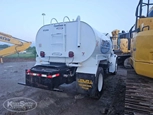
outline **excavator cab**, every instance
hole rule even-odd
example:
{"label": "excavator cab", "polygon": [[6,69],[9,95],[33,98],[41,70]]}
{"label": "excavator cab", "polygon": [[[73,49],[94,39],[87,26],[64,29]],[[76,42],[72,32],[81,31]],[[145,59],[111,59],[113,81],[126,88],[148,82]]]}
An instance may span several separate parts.
{"label": "excavator cab", "polygon": [[[145,0],[140,0],[136,9],[136,13],[135,14],[136,18],[135,27],[135,31],[140,32],[138,31],[142,31],[147,28],[149,30],[152,25],[153,25],[153,20],[152,22],[153,16],[153,3],[150,3],[150,0],[147,0],[148,1],[146,2],[143,1],[147,1]],[[146,10],[146,16],[143,15],[143,14]]]}
{"label": "excavator cab", "polygon": [[119,33],[120,45],[120,50],[124,53],[126,54],[130,52],[130,48],[131,40],[129,33],[126,33],[125,31],[123,32],[120,34]]}
{"label": "excavator cab", "polygon": [[129,36],[129,33],[128,33],[123,30],[120,32],[120,30],[116,29],[111,32],[112,34],[112,42],[114,47],[113,48],[114,52],[118,57],[117,59],[118,65],[121,65],[125,67],[126,68],[132,67],[130,66],[132,65],[128,64],[128,60],[130,57],[131,56],[130,51],[130,46],[129,48],[130,44],[129,40],[130,41],[131,40]]}
{"label": "excavator cab", "polygon": [[[133,35],[132,39],[131,50],[131,63],[135,70],[137,74],[153,78],[153,70],[152,72],[153,64],[153,44],[152,46],[153,40],[153,11],[152,9],[153,3],[150,3],[150,0],[147,0],[147,2],[145,2],[142,0],[140,0],[138,6],[137,6],[135,15],[136,15],[135,29],[131,31],[130,30],[130,35]],[[144,18],[143,14],[145,10],[146,11],[146,15]]]}
{"label": "excavator cab", "polygon": [[149,17],[153,17],[153,6],[152,9],[149,11],[148,16]]}

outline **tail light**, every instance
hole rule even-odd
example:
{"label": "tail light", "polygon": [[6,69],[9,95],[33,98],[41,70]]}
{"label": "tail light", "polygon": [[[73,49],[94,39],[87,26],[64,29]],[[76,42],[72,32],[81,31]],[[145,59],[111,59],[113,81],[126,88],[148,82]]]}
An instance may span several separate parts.
{"label": "tail light", "polygon": [[69,51],[69,57],[74,57],[74,52],[73,51]]}
{"label": "tail light", "polygon": [[45,52],[43,51],[41,51],[40,54],[41,57],[45,57]]}
{"label": "tail light", "polygon": [[52,78],[60,76],[59,72],[58,74],[50,75],[47,76],[47,78]]}

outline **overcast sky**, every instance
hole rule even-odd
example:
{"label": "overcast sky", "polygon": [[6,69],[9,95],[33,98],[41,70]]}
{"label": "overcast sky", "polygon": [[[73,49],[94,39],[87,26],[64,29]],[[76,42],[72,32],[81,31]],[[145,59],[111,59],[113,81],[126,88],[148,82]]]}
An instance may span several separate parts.
{"label": "overcast sky", "polygon": [[18,37],[18,38],[30,41],[35,41],[35,37],[38,30],[43,24],[43,18],[42,13],[46,13],[45,20],[45,24],[51,23],[50,22],[51,18],[56,18],[59,22],[62,21],[64,16],[68,16],[71,20],[76,18],[79,14],[81,16],[81,20],[86,22],[93,27],[99,31],[106,33],[106,32],[111,33],[111,31],[115,29],[126,30],[126,31],[130,29],[130,27],[134,24],[135,20],[135,10],[139,0],[0,0],[0,32],[2,32],[10,34],[13,36]]}

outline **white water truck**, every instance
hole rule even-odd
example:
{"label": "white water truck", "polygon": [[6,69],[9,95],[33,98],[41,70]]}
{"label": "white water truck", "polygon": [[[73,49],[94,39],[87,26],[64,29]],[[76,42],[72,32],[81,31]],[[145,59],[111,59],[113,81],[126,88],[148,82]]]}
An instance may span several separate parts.
{"label": "white water truck", "polygon": [[[63,18],[63,22],[59,22],[54,18],[52,19],[50,24],[42,26],[38,31],[36,37],[36,53],[37,51],[36,64],[30,69],[26,69],[26,85],[30,86],[35,87],[43,88],[51,90],[57,89],[61,84],[65,83],[69,84],[76,80],[76,86],[77,92],[81,94],[85,94],[89,96],[99,98],[101,95],[103,89],[103,85],[104,79],[109,73],[116,74],[117,70],[117,55],[114,54],[112,46],[112,42],[108,34],[103,34],[99,32],[94,29],[88,24],[80,20],[79,15],[75,21],[70,21],[67,16]],[[52,23],[53,19],[57,23]],[[64,20],[67,18],[69,21]]]}

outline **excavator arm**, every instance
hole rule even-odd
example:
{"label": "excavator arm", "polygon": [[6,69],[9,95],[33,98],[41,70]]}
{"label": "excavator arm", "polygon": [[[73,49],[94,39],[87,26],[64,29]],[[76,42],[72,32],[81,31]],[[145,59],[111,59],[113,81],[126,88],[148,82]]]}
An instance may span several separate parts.
{"label": "excavator arm", "polygon": [[13,45],[7,48],[0,50],[0,57],[1,59],[0,60],[2,64],[3,62],[2,58],[6,56],[14,54],[25,50],[30,47],[31,43],[32,42],[30,42],[23,40],[20,39],[12,36],[11,35],[0,32],[0,42],[5,42],[6,43],[13,44]]}
{"label": "excavator arm", "polygon": [[115,50],[119,50],[119,46],[117,42],[118,42],[118,35],[120,31],[116,29],[117,30],[115,30],[111,32],[112,34],[113,49]]}
{"label": "excavator arm", "polygon": [[7,34],[0,32],[0,41],[3,42],[4,42],[17,45],[22,45],[22,41],[24,41],[18,38],[16,38],[8,34]]}

